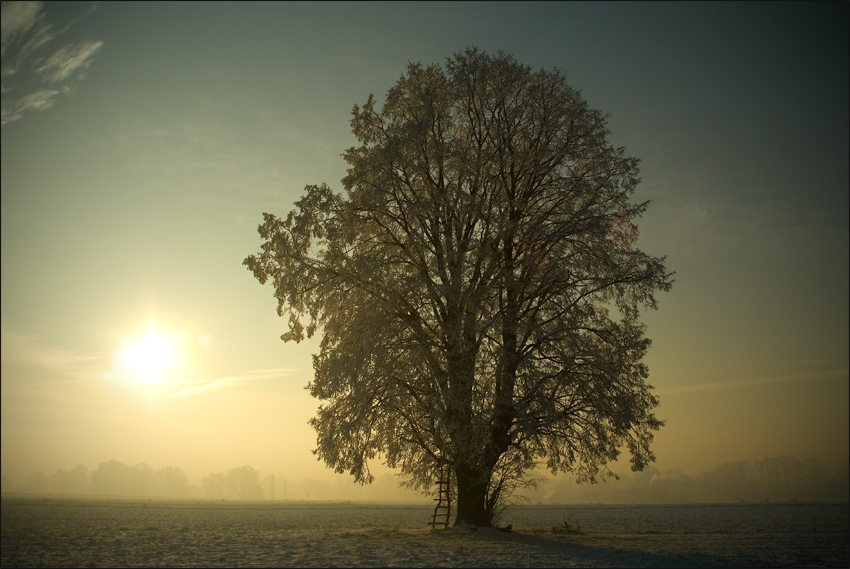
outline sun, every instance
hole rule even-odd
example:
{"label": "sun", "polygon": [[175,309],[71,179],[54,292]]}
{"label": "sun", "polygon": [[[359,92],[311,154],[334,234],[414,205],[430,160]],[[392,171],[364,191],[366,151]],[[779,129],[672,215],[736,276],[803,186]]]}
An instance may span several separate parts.
{"label": "sun", "polygon": [[152,385],[160,383],[163,379],[163,372],[175,365],[174,344],[173,340],[164,337],[151,330],[141,339],[133,342],[119,352],[118,357],[120,367],[134,376],[140,382]]}

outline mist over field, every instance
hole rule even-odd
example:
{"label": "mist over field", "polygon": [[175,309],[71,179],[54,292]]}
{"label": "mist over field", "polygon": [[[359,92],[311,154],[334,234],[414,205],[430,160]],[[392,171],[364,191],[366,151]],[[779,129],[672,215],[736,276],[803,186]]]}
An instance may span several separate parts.
{"label": "mist over field", "polygon": [[[522,491],[512,505],[599,504],[667,504],[765,502],[846,502],[850,497],[850,473],[847,465],[829,465],[819,460],[782,456],[723,464],[704,472],[689,475],[680,470],[662,471],[651,466],[639,473],[623,472],[619,480],[609,478],[597,484],[579,484],[569,475],[554,476],[538,471],[529,476],[540,480],[536,488]],[[163,499],[344,502],[385,503],[390,502],[432,504],[432,497],[399,486],[400,477],[392,474],[379,475],[372,484],[364,486],[354,483],[348,474],[323,479],[287,478],[285,474],[263,472],[246,465],[191,479],[178,466],[156,467],[145,464],[127,465],[115,460],[101,463],[92,470],[83,465],[47,473],[36,471],[16,480],[3,475],[2,493],[18,493],[44,496],[88,496]]]}

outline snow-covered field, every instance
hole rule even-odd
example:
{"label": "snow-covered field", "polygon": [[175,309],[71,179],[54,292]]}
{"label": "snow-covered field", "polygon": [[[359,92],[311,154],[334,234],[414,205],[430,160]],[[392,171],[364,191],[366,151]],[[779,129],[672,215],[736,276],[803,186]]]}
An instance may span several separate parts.
{"label": "snow-covered field", "polygon": [[[432,530],[427,524],[432,515],[429,506],[273,503],[74,500],[4,497],[2,501],[2,567],[192,566],[219,567],[421,567],[850,567],[850,510],[847,504],[827,505],[792,504],[605,507],[601,506],[515,507],[507,511],[502,523],[514,525],[511,532],[465,527]],[[563,532],[565,520],[580,527],[580,533]]]}

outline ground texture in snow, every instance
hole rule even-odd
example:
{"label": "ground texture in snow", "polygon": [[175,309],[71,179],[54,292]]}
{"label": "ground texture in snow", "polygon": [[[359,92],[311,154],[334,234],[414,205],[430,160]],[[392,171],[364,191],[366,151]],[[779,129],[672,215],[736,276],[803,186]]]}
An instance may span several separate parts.
{"label": "ground texture in snow", "polygon": [[[513,523],[513,532],[463,526],[436,531],[427,526],[431,512],[426,506],[385,506],[358,504],[226,503],[3,498],[2,505],[2,567],[116,567],[377,567],[850,567],[850,518],[847,504],[590,507],[517,507],[508,511],[503,523]],[[552,531],[566,529],[565,521],[582,532]]]}

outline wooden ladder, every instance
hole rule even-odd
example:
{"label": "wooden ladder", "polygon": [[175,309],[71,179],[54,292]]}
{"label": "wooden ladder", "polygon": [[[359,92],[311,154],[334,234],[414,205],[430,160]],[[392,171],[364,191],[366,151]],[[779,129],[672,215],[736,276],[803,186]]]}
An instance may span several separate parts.
{"label": "wooden ladder", "polygon": [[438,496],[433,500],[437,502],[430,524],[434,530],[439,524],[444,528],[448,527],[451,514],[451,496],[450,492],[451,472],[450,464],[443,464],[440,470],[440,476],[438,484]]}

